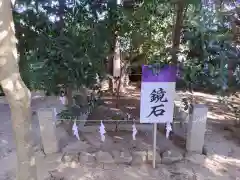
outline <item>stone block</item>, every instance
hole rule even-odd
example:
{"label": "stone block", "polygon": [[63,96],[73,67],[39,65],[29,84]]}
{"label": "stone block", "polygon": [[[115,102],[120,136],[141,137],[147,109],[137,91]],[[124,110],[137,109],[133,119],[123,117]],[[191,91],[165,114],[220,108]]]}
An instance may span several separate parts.
{"label": "stone block", "polygon": [[95,158],[96,160],[95,156],[96,155],[91,153],[85,152],[81,152],[80,155],[80,163],[83,164],[94,164],[95,162]]}
{"label": "stone block", "polygon": [[47,155],[44,157],[44,161],[47,163],[59,162],[60,163],[62,158],[62,154],[60,153],[55,153]]}
{"label": "stone block", "polygon": [[[153,160],[153,151],[152,150],[148,150],[147,153],[147,158],[148,162],[152,162]],[[160,155],[156,150],[156,157],[155,155],[156,159],[155,163],[156,161],[156,164],[160,164],[161,163],[161,159]]]}
{"label": "stone block", "polygon": [[98,151],[96,154],[96,159],[98,163],[114,163],[113,157],[112,157],[110,153],[101,151]]}
{"label": "stone block", "polygon": [[128,164],[132,161],[132,157],[129,151],[127,150],[119,151],[116,150],[112,151],[112,152],[114,159],[115,163],[124,163]]}
{"label": "stone block", "polygon": [[102,166],[100,167],[104,170],[117,171],[119,167],[119,164],[111,163],[107,163],[105,164],[101,164]]}
{"label": "stone block", "polygon": [[200,164],[198,165],[204,164],[205,160],[205,157],[207,156],[200,154],[196,154],[188,153],[187,155],[186,153],[185,159],[195,164]]}
{"label": "stone block", "polygon": [[132,151],[132,160],[131,164],[133,165],[142,164],[147,162],[147,151]]}
{"label": "stone block", "polygon": [[41,157],[41,156],[36,157],[36,161],[37,171],[38,179],[45,179],[45,177],[48,177],[49,173],[49,172],[56,171],[61,164],[61,156],[63,156],[59,153],[53,153],[55,154],[50,154],[45,157]]}
{"label": "stone block", "polygon": [[58,139],[56,133],[56,126],[54,121],[55,117],[54,110],[50,108],[48,109],[39,109],[38,112],[38,117],[40,128],[41,138],[44,150],[45,153],[48,154],[55,153],[59,151],[59,146]]}
{"label": "stone block", "polygon": [[79,155],[80,157],[80,153],[64,153],[62,157],[62,162],[65,163],[74,162],[78,163],[80,160]]}
{"label": "stone block", "polygon": [[71,138],[67,132],[62,125],[63,124],[59,125],[57,123],[62,123],[59,121],[56,122],[56,133],[57,137],[60,150],[61,149],[66,146],[69,142],[70,137]]}
{"label": "stone block", "polygon": [[73,142],[69,144],[61,150],[63,151],[61,152],[66,153],[78,153],[82,151],[87,152],[87,150],[92,146],[90,145],[85,142],[79,140],[74,142]]}
{"label": "stone block", "polygon": [[202,104],[198,104],[193,106],[193,111],[190,117],[190,119],[188,123],[187,132],[186,146],[186,150],[189,152],[195,152],[201,154],[203,149],[204,144],[204,140],[206,129],[206,125],[208,108],[204,105]]}
{"label": "stone block", "polygon": [[164,164],[169,164],[179,161],[183,159],[183,155],[178,151],[174,150],[168,150],[162,153],[162,161],[160,161]]}

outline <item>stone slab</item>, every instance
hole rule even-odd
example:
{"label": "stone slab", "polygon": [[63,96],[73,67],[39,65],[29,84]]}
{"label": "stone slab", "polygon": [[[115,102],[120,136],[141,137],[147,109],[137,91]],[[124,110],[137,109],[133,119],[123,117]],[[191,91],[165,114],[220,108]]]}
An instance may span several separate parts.
{"label": "stone slab", "polygon": [[92,146],[88,144],[87,143],[80,140],[78,140],[69,144],[61,150],[63,151],[61,152],[66,153],[78,153],[82,151],[87,152],[87,150]]}
{"label": "stone slab", "polygon": [[170,164],[175,162],[180,161],[183,159],[183,154],[182,156],[181,152],[174,150],[168,150],[162,153],[162,161],[160,161],[164,164]]}
{"label": "stone slab", "polygon": [[114,161],[112,155],[108,152],[98,151],[96,154],[96,159],[98,163],[114,163]]}
{"label": "stone slab", "polygon": [[198,165],[204,164],[206,156],[201,154],[195,154],[189,153],[185,155],[185,159],[195,164],[200,164]]}
{"label": "stone slab", "polygon": [[80,156],[79,158],[80,154],[81,153],[64,153],[62,157],[62,162],[65,163],[70,162],[74,162],[78,163],[80,160]]}
{"label": "stone slab", "polygon": [[193,106],[193,112],[190,117],[190,119],[188,123],[187,131],[186,150],[189,152],[195,152],[201,154],[203,149],[204,144],[204,140],[206,129],[206,125],[208,109],[205,105],[202,104],[198,104]]}
{"label": "stone slab", "polygon": [[95,154],[86,152],[81,152],[80,155],[80,163],[83,164],[94,164],[96,161]]}
{"label": "stone slab", "polygon": [[131,164],[133,165],[137,165],[142,164],[147,162],[147,151],[132,151],[132,160]]}
{"label": "stone slab", "polygon": [[112,151],[112,152],[114,159],[115,163],[124,163],[128,164],[132,161],[132,157],[129,151],[127,150],[119,151],[116,150]]}
{"label": "stone slab", "polygon": [[44,179],[49,176],[49,172],[56,171],[61,164],[61,153],[53,153],[55,154],[50,154],[44,157],[41,155],[37,155],[36,157],[37,173],[38,179]]}
{"label": "stone slab", "polygon": [[55,118],[54,112],[52,108],[49,108],[45,109],[39,109],[38,112],[38,117],[40,128],[42,144],[43,144],[44,152],[47,154],[55,153],[59,151],[59,146],[58,139],[56,133],[56,125],[54,121],[54,116]]}
{"label": "stone slab", "polygon": [[[152,162],[153,160],[153,151],[152,150],[148,150],[147,153],[147,160],[148,162]],[[161,159],[160,155],[156,150],[156,157],[155,155],[156,159],[156,162],[155,160],[156,164],[160,164],[161,163]]]}
{"label": "stone slab", "polygon": [[[44,161],[47,163],[59,162],[60,163],[61,162],[62,154],[63,153],[55,153],[47,155],[44,157]],[[41,155],[38,157],[41,158]]]}

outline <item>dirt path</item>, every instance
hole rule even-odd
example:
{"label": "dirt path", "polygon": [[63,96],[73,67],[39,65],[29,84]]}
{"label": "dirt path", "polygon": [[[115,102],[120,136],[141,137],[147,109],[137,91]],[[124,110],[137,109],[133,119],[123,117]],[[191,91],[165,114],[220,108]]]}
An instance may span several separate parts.
{"label": "dirt path", "polygon": [[[131,115],[133,117],[131,118],[139,119],[140,111],[140,92],[138,88],[132,87],[131,86],[127,88],[127,92],[126,93],[121,95],[118,101],[117,100],[115,96],[111,96],[110,94],[107,94],[103,96],[104,106],[110,108],[114,113],[114,111],[117,112],[121,111],[121,112],[126,114],[127,113]],[[93,112],[93,114],[87,119],[93,120],[106,119],[111,118],[112,114],[105,114],[105,112],[103,111],[96,111],[98,112]]]}

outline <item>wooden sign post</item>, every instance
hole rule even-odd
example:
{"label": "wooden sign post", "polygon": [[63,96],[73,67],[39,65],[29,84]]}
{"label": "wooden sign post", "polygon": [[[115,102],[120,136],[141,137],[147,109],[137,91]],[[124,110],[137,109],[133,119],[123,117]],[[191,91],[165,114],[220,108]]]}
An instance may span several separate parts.
{"label": "wooden sign post", "polygon": [[153,168],[157,167],[155,163],[156,151],[156,141],[157,127],[157,123],[167,123],[168,127],[173,120],[174,104],[175,91],[176,79],[176,67],[172,66],[166,65],[160,69],[158,73],[153,73],[151,67],[143,64],[142,69],[142,76],[141,93],[140,116],[140,123],[153,123]]}

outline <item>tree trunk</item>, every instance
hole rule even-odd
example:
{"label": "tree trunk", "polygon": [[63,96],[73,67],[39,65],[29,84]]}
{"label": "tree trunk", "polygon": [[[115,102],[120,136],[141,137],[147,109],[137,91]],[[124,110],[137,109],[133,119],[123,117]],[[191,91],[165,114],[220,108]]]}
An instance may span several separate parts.
{"label": "tree trunk", "polygon": [[117,0],[112,0],[114,1],[108,1],[107,5],[108,9],[108,15],[109,13],[108,19],[110,23],[109,25],[110,25],[111,32],[110,37],[112,37],[112,38],[109,45],[110,47],[109,55],[108,60],[108,72],[112,77],[113,78],[109,78],[109,88],[110,92],[114,93],[114,89],[116,86],[114,87],[115,83],[114,74],[114,64],[115,50],[117,38],[117,30],[118,30],[117,26],[117,22],[115,18],[117,10]]}
{"label": "tree trunk", "polygon": [[125,93],[126,91],[126,87],[130,86],[129,85],[129,75],[127,70],[130,65],[129,66],[129,62],[124,62],[127,60],[123,60],[121,64],[122,64],[121,71],[121,75],[120,79],[121,81],[120,92],[121,92]]}
{"label": "tree trunk", "polygon": [[66,89],[67,104],[67,105],[69,108],[72,107],[73,103],[73,87],[72,89],[69,85]]}
{"label": "tree trunk", "polygon": [[[72,107],[73,103],[73,99],[72,94],[73,96],[72,88],[69,86],[67,86],[65,90],[66,94],[67,102],[66,106],[70,109]],[[68,121],[63,122],[65,123],[65,127],[68,134],[69,135],[71,136],[73,134],[72,129],[72,127],[74,123],[74,122],[70,120]]]}
{"label": "tree trunk", "polygon": [[115,81],[114,73],[114,69],[115,53],[116,37],[115,33],[116,32],[112,33],[113,37],[112,43],[110,45],[111,48],[110,49],[108,60],[108,71],[109,75],[113,76],[110,78],[109,79],[109,91],[113,93],[114,93],[114,89],[116,88]]}
{"label": "tree trunk", "polygon": [[0,83],[2,87],[9,105],[10,105],[12,122],[13,131],[15,136],[17,156],[18,161],[17,166],[17,180],[37,180],[36,167],[33,149],[31,145],[31,115],[30,102],[31,96],[30,92],[22,80],[19,71],[17,54],[15,33],[13,19],[12,17],[10,0],[0,0],[0,16],[1,20],[0,29]]}
{"label": "tree trunk", "polygon": [[180,43],[180,38],[182,26],[183,23],[184,11],[186,5],[184,0],[179,0],[177,6],[177,11],[175,23],[173,34],[172,47],[172,63],[176,65],[178,60],[177,53],[179,49]]}
{"label": "tree trunk", "polygon": [[116,92],[117,94],[117,89],[119,88],[118,85],[118,81],[122,80],[121,79],[121,71],[120,73],[121,69],[121,61],[120,50],[120,46],[118,37],[117,36],[115,43],[114,55],[113,62],[113,71],[114,83],[113,85],[114,93]]}
{"label": "tree trunk", "polygon": [[[109,75],[112,75],[113,73],[113,54],[111,50],[109,57],[108,58],[108,62],[107,67],[108,65],[107,70]],[[108,80],[108,85],[109,91],[113,93],[113,79],[109,77]]]}
{"label": "tree trunk", "polygon": [[121,93],[124,92],[124,88],[125,90],[124,86],[126,85],[124,81],[125,80],[124,78],[126,77],[124,77],[126,69],[128,65],[126,62],[120,69],[121,69],[120,72],[119,79],[118,77],[117,82],[116,97],[116,108],[119,108],[119,101]]}

